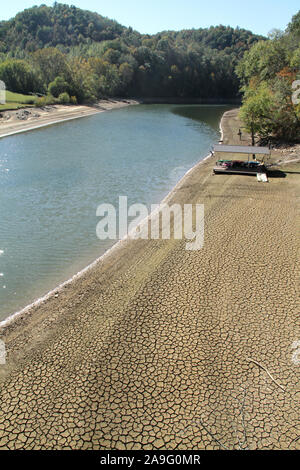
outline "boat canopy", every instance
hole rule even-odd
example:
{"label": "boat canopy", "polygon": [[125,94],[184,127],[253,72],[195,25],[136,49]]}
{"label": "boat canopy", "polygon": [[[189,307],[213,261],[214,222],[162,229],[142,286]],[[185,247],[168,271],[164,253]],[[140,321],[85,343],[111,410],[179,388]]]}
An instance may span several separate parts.
{"label": "boat canopy", "polygon": [[234,153],[241,154],[257,154],[270,155],[271,153],[270,149],[267,147],[245,146],[231,145],[227,145],[219,144],[214,146],[214,152]]}

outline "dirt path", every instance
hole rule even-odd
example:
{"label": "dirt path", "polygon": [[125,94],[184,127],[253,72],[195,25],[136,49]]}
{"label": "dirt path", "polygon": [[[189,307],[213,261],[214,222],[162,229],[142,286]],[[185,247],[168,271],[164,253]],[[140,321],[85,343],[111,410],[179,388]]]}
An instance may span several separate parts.
{"label": "dirt path", "polygon": [[[111,253],[103,262],[61,292],[5,328],[0,335],[8,350],[7,366],[0,366],[2,377],[0,400],[0,448],[53,449],[218,449],[222,448],[277,449],[295,448],[299,443],[299,364],[295,342],[300,340],[298,287],[299,265],[298,260],[299,238],[297,228],[299,217],[299,163],[280,168],[287,173],[285,178],[271,178],[268,184],[258,183],[255,177],[212,175],[214,160],[209,159],[189,173],[172,194],[170,203],[205,203],[205,246],[198,252],[185,251],[185,241],[130,241]],[[236,111],[223,119],[224,141],[231,134],[235,140]]]}

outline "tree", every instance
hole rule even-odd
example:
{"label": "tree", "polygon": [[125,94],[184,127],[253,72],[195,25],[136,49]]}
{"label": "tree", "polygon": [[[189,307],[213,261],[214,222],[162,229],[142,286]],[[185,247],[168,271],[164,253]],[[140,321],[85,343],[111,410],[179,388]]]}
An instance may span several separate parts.
{"label": "tree", "polygon": [[299,76],[300,57],[299,40],[295,40],[300,20],[300,11],[293,19],[285,33],[274,32],[269,41],[256,43],[244,56],[237,67],[237,73],[243,84],[244,97],[241,112],[241,117],[249,131],[253,131],[262,137],[275,137],[282,140],[299,140],[300,132],[300,107],[292,102],[292,84]]}
{"label": "tree", "polygon": [[300,36],[300,9],[297,14],[293,16],[292,21],[289,23],[288,28],[288,32],[289,32],[298,36]]}
{"label": "tree", "polygon": [[283,77],[277,77],[272,83],[272,85],[267,82],[262,82],[259,84],[253,80],[245,95],[243,105],[240,111],[240,116],[244,123],[248,131],[257,134],[261,137],[275,137],[282,140],[298,140],[300,133],[300,124],[298,108],[291,103],[291,84]]}
{"label": "tree", "polygon": [[59,95],[58,100],[61,104],[66,104],[70,103],[70,97],[68,93],[66,92],[64,92]]}
{"label": "tree", "polygon": [[132,67],[126,62],[125,62],[121,64],[119,68],[119,72],[122,82],[123,86],[126,88],[130,83],[133,77],[134,71]]}
{"label": "tree", "polygon": [[73,58],[69,63],[71,74],[72,79],[70,83],[70,93],[72,96],[76,96],[78,103],[81,103],[85,101],[90,102],[96,101],[97,97],[97,90],[96,81],[93,72],[89,63],[86,59],[80,58]]}
{"label": "tree", "polygon": [[239,63],[236,69],[237,75],[241,80],[242,84],[247,86],[253,76],[258,77],[260,81],[262,81],[270,79],[288,63],[288,52],[280,40],[276,39],[272,41],[261,41],[255,44],[250,50],[246,52],[243,58]]}
{"label": "tree", "polygon": [[53,48],[47,48],[34,52],[32,56],[32,60],[33,64],[40,76],[45,88],[47,88],[50,82],[54,81],[57,76],[64,77],[65,80],[70,80],[71,76],[70,70],[65,56],[62,52],[57,49],[52,47]]}
{"label": "tree", "polygon": [[8,90],[20,93],[28,93],[40,90],[40,86],[38,78],[35,73],[31,70],[29,66],[26,62],[22,60],[9,59],[4,61],[0,64],[0,80],[4,81]]}
{"label": "tree", "polygon": [[70,87],[63,77],[59,76],[57,77],[56,77],[54,81],[50,83],[48,87],[48,91],[51,95],[55,97],[59,97],[59,95],[70,90]]}
{"label": "tree", "polygon": [[245,95],[244,103],[240,111],[240,116],[245,125],[248,132],[252,134],[259,134],[262,138],[270,135],[272,131],[273,118],[272,118],[274,106],[276,105],[274,97],[267,83],[263,81],[258,87],[256,82],[252,82],[250,87]]}

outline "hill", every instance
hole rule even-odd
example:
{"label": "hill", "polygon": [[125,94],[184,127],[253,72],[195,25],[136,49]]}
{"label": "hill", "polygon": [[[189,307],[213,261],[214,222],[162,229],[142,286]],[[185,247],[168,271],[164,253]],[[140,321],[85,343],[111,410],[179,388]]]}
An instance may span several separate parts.
{"label": "hill", "polygon": [[1,51],[4,52],[26,50],[24,51],[32,52],[39,48],[48,47],[54,47],[59,44],[69,46],[96,41],[110,40],[119,36],[125,28],[115,21],[103,17],[99,14],[55,2],[53,7],[48,7],[44,5],[36,6],[19,13],[12,19],[8,21],[2,21],[0,24],[0,31]]}
{"label": "hill", "polygon": [[63,92],[75,97],[78,102],[89,101],[109,96],[164,97],[233,98],[238,96],[240,83],[235,72],[236,65],[250,47],[263,38],[243,29],[220,26],[203,29],[176,31],[166,31],[153,35],[143,35],[114,21],[97,14],[71,6],[55,3],[53,7],[37,6],[20,12],[12,20],[0,22],[0,78],[6,82],[8,89],[21,93],[37,92],[42,93],[49,92],[56,97]]}

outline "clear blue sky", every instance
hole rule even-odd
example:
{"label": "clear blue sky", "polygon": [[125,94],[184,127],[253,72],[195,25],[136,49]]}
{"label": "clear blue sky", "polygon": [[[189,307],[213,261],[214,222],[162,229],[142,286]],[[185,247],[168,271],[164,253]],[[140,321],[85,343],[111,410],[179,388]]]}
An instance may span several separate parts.
{"label": "clear blue sky", "polygon": [[[221,24],[248,29],[256,33],[266,35],[272,28],[285,29],[292,16],[298,12],[300,8],[299,0],[188,0],[74,0],[70,2],[66,0],[60,2],[97,12],[104,16],[114,19],[126,26],[130,26],[142,33],[152,34],[164,30],[175,30],[204,27]],[[51,6],[53,1],[41,0],[40,2],[33,0],[12,0],[1,2],[0,19],[8,19],[14,16],[17,12],[34,5],[44,4]]]}

